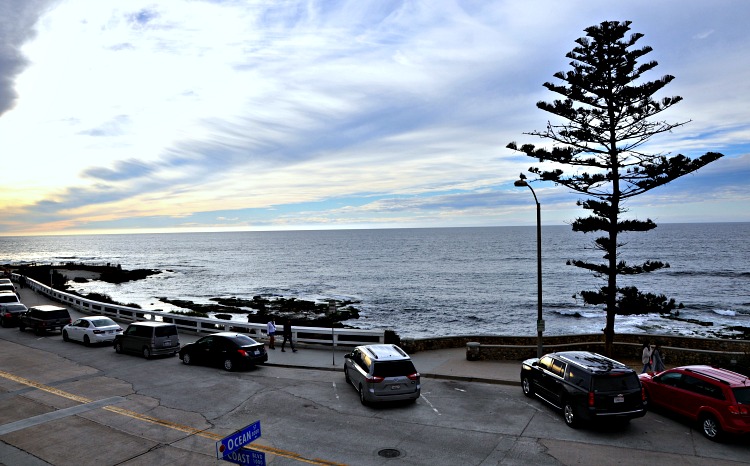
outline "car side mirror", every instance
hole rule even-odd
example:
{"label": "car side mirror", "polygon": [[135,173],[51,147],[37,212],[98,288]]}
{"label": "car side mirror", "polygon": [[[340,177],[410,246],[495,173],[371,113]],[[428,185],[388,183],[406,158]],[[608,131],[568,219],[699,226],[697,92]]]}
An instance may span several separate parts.
{"label": "car side mirror", "polygon": [[347,359],[351,359],[352,357],[352,355],[348,353],[344,355],[344,358]]}

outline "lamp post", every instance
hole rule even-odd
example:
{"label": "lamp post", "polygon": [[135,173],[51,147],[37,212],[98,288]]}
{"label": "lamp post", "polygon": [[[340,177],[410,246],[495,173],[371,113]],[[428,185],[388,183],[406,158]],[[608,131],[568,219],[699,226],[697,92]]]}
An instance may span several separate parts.
{"label": "lamp post", "polygon": [[542,266],[541,243],[541,207],[537,197],[532,187],[522,178],[514,182],[514,185],[518,187],[528,187],[531,191],[536,204],[537,230],[537,273],[538,277],[537,284],[537,357],[541,358],[543,351],[543,332],[545,328],[542,311]]}

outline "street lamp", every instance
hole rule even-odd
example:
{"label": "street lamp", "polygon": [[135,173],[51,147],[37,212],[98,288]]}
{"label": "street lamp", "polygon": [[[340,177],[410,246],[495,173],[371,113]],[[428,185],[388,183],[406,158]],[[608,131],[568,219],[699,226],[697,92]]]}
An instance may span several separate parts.
{"label": "street lamp", "polygon": [[522,178],[514,182],[514,185],[518,187],[528,187],[531,191],[536,204],[537,214],[537,274],[538,276],[537,293],[537,357],[541,359],[543,351],[543,333],[545,326],[542,311],[542,266],[541,243],[541,207],[533,188],[524,180],[522,174]]}

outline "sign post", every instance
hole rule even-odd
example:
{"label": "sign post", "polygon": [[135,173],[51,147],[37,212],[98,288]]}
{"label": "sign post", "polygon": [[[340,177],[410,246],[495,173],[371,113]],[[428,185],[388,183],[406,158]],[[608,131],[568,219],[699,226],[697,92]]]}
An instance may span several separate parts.
{"label": "sign post", "polygon": [[337,307],[335,300],[329,300],[329,313],[331,321],[332,347],[332,365],[335,365],[335,343],[334,324],[334,320],[336,315]]}
{"label": "sign post", "polygon": [[247,452],[243,451],[239,451],[243,446],[256,440],[261,437],[261,431],[260,420],[216,442],[217,459],[219,459],[242,465],[259,466],[265,466],[265,454],[257,451],[251,450]]}

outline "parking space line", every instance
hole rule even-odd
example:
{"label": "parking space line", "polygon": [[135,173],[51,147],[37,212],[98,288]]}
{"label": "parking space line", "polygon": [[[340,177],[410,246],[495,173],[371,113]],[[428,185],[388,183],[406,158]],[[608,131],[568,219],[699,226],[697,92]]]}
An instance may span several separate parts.
{"label": "parking space line", "polygon": [[[61,412],[67,412],[59,417],[50,418],[35,424],[30,424],[26,427],[50,420],[72,415],[78,413],[70,411],[81,407],[79,413],[100,407],[105,410],[139,420],[215,441],[221,440],[224,436],[157,418],[114,406],[109,406],[115,402],[125,401],[123,397],[114,397],[103,400],[95,401],[46,385],[0,370],[0,377],[75,401],[82,403],[83,406],[60,409],[54,412],[29,418],[25,421]],[[296,453],[259,444],[253,444],[251,449],[304,463],[322,466],[345,466],[342,464],[319,459],[308,459]],[[17,421],[0,427],[10,426],[24,421]],[[18,430],[23,427],[19,427],[13,430]],[[9,432],[0,432],[1,435]],[[245,450],[251,447],[244,447]]]}
{"label": "parking space line", "polygon": [[121,402],[126,400],[122,397],[117,396],[93,402],[57,410],[6,424],[0,426],[0,435],[4,435],[12,432],[66,417],[74,415],[109,405]]}

